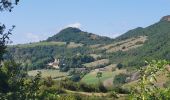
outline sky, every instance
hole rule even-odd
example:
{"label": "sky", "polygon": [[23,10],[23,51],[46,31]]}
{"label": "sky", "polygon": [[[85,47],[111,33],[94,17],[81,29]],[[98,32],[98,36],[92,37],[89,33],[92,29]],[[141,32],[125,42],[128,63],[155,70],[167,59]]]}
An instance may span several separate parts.
{"label": "sky", "polygon": [[106,36],[114,38],[128,31],[137,27],[146,27],[159,21],[161,17],[165,16],[170,14],[170,0],[20,0],[19,5],[15,6],[11,13],[7,12],[0,12],[0,22],[6,25],[8,30],[12,25],[16,26],[11,37],[13,44],[20,44],[33,42],[37,42],[41,40],[44,40],[53,35],[57,33],[61,30],[67,27],[76,27],[81,29],[81,30],[97,34],[97,35]]}

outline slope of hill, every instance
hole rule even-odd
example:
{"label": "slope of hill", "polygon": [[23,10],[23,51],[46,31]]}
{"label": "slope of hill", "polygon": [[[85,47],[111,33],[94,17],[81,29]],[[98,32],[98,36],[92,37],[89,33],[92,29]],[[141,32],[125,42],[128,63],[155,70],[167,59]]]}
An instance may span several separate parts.
{"label": "slope of hill", "polygon": [[48,42],[50,41],[65,42],[72,42],[86,44],[86,45],[93,44],[100,44],[111,43],[113,40],[111,38],[100,36],[90,33],[81,31],[80,29],[70,27],[65,29],[64,29],[60,31],[60,32],[53,36],[48,38],[47,40]]}
{"label": "slope of hill", "polygon": [[[110,57],[118,62],[122,62],[124,65],[129,66],[141,66],[145,65],[144,60],[161,59],[163,59],[170,60],[170,22],[169,20],[162,20],[162,18],[159,22],[152,25],[148,27],[144,28],[139,28],[129,31],[126,33],[115,39],[118,41],[122,41],[122,40],[134,37],[141,36],[147,36],[148,38],[144,45],[138,48],[124,52],[120,51],[116,53],[112,54],[112,57],[110,56]],[[167,19],[167,17],[165,18]]]}

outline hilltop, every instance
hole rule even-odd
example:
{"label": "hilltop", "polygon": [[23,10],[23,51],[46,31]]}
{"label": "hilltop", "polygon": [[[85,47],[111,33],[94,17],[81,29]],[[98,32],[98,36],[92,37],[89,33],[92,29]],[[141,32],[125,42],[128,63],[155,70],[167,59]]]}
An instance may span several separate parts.
{"label": "hilltop", "polygon": [[102,44],[111,43],[113,40],[112,39],[107,37],[101,36],[95,34],[82,31],[80,29],[71,27],[67,27],[69,28],[66,28],[62,30],[58,33],[53,36],[48,38],[47,41],[48,42],[52,41],[59,42],[72,42],[86,44],[86,45],[93,44]]}

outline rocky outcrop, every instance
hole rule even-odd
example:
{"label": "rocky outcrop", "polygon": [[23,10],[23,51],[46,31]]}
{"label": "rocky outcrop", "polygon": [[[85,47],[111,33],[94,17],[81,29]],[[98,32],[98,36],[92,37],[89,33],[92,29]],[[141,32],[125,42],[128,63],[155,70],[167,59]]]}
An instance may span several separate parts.
{"label": "rocky outcrop", "polygon": [[161,21],[170,21],[170,15],[168,15],[163,17],[162,17]]}

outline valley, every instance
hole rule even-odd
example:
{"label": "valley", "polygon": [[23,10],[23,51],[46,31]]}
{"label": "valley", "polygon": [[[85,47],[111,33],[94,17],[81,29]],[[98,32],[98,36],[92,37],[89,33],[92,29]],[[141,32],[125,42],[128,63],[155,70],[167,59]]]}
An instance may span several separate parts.
{"label": "valley", "polygon": [[170,100],[170,15],[168,15],[170,11],[170,1],[166,0],[106,0],[53,0],[49,1],[45,0],[40,1],[36,0],[0,0],[0,75],[0,100]]}
{"label": "valley", "polygon": [[[162,59],[169,60],[170,58],[169,54],[170,34],[170,22],[168,21],[162,20],[154,24],[145,28],[138,28],[131,30],[124,34],[114,39],[108,37],[104,37],[96,35],[92,33],[85,32],[77,28],[69,27],[62,30],[54,36],[50,37],[46,40],[39,42],[25,44],[11,45],[7,48],[8,52],[4,56],[5,60],[13,58],[16,62],[20,63],[24,70],[27,70],[30,77],[36,77],[37,73],[41,73],[41,77],[45,79],[48,78],[56,81],[63,85],[63,88],[65,92],[73,93],[88,96],[93,95],[97,97],[100,95],[108,95],[108,93],[100,93],[107,89],[106,91],[111,91],[110,88],[115,88],[119,95],[126,95],[122,97],[126,97],[130,87],[135,86],[139,82],[140,74],[137,69],[146,66],[145,62],[154,59]],[[161,75],[156,83],[158,87],[162,87],[169,82],[165,75]],[[97,86],[101,86],[103,90],[97,90]],[[86,88],[93,89],[91,90],[86,90]],[[79,84],[81,88],[79,90]]]}
{"label": "valley", "polygon": [[[80,75],[83,82],[92,83],[97,83],[96,73],[102,71],[103,75],[101,80],[106,84],[108,79],[108,82],[113,81],[114,76],[127,69],[130,70],[137,65],[143,66],[144,60],[148,59],[146,55],[148,55],[149,59],[158,55],[159,54],[158,58],[163,57],[167,57],[160,53],[152,52],[154,48],[160,52],[159,48],[162,44],[160,43],[169,44],[165,42],[166,38],[168,39],[169,37],[164,38],[164,42],[161,42],[162,37],[160,38],[161,33],[157,33],[153,34],[157,30],[161,31],[165,34],[169,31],[168,27],[169,21],[161,21],[146,28],[138,28],[131,30],[115,39],[113,39],[106,37],[99,36],[91,33],[81,31],[80,29],[70,27],[62,30],[57,34],[41,42],[25,44],[16,45],[8,47],[10,54],[6,54],[7,58],[11,55],[15,55],[15,61],[25,62],[21,64],[27,69],[29,70],[33,70],[28,73],[35,73],[37,71],[42,69],[41,73],[48,73],[43,75],[44,77],[48,75],[52,77],[60,77],[60,74],[65,72],[70,73],[74,72]],[[60,61],[58,65],[60,68],[54,72],[52,72],[52,69],[48,70],[47,64],[54,61],[54,59],[59,59]],[[117,66],[119,64],[121,65],[121,69],[118,69]],[[159,41],[154,39],[158,39],[161,41],[158,43],[155,42]],[[53,73],[58,73],[59,75],[53,75]],[[136,61],[136,59],[140,59],[140,61]],[[56,72],[59,70],[63,72]],[[164,50],[162,53],[167,52]],[[80,56],[82,55],[88,55],[86,56]],[[82,72],[78,71],[82,69]],[[81,75],[82,73],[87,75]],[[157,43],[155,45],[152,43]],[[151,54],[154,56],[149,56]],[[135,60],[135,63],[132,62]],[[170,50],[168,48],[165,49]],[[141,51],[146,50],[143,52]]]}

